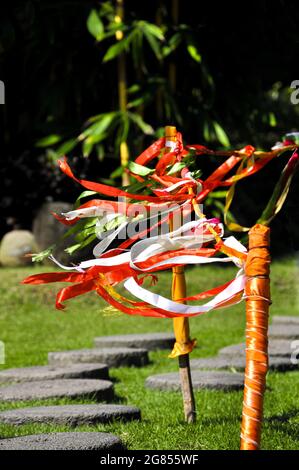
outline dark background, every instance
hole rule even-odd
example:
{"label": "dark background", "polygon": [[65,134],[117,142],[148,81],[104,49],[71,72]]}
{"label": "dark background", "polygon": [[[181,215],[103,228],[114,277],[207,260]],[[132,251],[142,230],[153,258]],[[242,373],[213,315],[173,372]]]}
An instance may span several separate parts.
{"label": "dark background", "polygon": [[[45,200],[58,200],[73,201],[79,193],[78,186],[61,175],[47,149],[35,147],[36,142],[43,137],[57,132],[67,139],[80,133],[86,119],[95,114],[117,109],[117,75],[116,60],[103,64],[102,59],[107,47],[104,43],[97,44],[86,28],[86,20],[92,8],[97,8],[101,2],[83,1],[1,1],[0,36],[0,78],[5,83],[6,103],[0,107],[0,140],[1,216],[0,235],[13,228],[30,228],[35,212]],[[208,74],[179,47],[172,58],[177,67],[177,87],[172,97],[176,105],[177,112],[172,112],[171,122],[160,122],[154,104],[147,106],[143,118],[155,128],[168,124],[175,124],[182,131],[186,143],[203,143],[215,148],[222,148],[216,138],[206,142],[203,125],[212,119],[218,121],[229,136],[232,148],[249,144],[268,150],[286,132],[298,130],[299,105],[295,106],[290,103],[290,83],[298,78],[299,18],[298,2],[261,0],[254,2],[208,2],[180,1],[180,13],[179,24],[187,24],[198,45]],[[260,214],[286,161],[282,156],[258,175],[239,185],[238,194],[233,210],[242,224],[253,224]],[[299,228],[298,187],[299,179],[298,174],[294,179],[288,200],[273,224],[272,244],[274,253],[282,254],[299,249],[298,243]],[[92,153],[88,159],[82,158],[80,146],[69,153],[71,163],[81,175],[93,178],[108,176],[119,164],[113,146],[108,142],[105,148],[105,157],[102,162]],[[163,20],[171,32],[177,27],[171,24],[170,1],[156,2],[126,1],[126,19],[140,18],[155,23],[158,5],[164,10]],[[144,49],[148,70],[138,78],[128,55],[128,82],[132,84],[138,81],[146,83],[158,73],[167,80],[167,61],[160,69],[152,53]],[[139,151],[133,134],[129,143],[132,157]],[[154,137],[147,137],[141,142],[144,148]],[[214,83],[206,85],[209,75]]]}

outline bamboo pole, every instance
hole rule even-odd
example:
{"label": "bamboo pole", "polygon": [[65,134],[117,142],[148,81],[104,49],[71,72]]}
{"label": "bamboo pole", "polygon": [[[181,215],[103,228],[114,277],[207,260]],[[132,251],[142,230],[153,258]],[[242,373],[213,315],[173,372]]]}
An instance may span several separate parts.
{"label": "bamboo pole", "polygon": [[[176,317],[173,321],[176,343],[170,357],[178,357],[179,365],[179,369],[184,410],[185,420],[189,423],[195,422],[196,417],[195,404],[190,367],[189,354],[192,350],[195,342],[190,340],[189,320],[185,317]],[[178,266],[173,268],[172,273],[172,299],[175,300],[186,297],[186,282],[183,266]],[[167,150],[171,150],[171,145],[167,146],[167,142],[175,142],[177,132],[175,127],[166,125],[165,130],[166,145],[165,146]],[[173,223],[171,219],[170,224],[170,231],[173,227]]]}
{"label": "bamboo pole", "polygon": [[[177,72],[176,63],[175,61],[171,61],[169,65],[169,78],[170,88],[173,94],[176,90],[177,76]],[[171,11],[172,20],[175,27],[178,23],[179,19],[179,0],[172,0]]]}
{"label": "bamboo pole", "polygon": [[263,401],[266,382],[266,376],[268,368],[268,322],[270,299],[270,282],[269,278],[270,268],[270,256],[269,252],[270,236],[270,229],[263,225],[257,224],[249,231],[249,251],[245,269],[247,280],[245,288],[246,306],[246,362],[244,392],[241,433],[241,450],[258,450],[260,447],[261,431],[263,415]]}
{"label": "bamboo pole", "polygon": [[[123,51],[118,57],[118,90],[119,108],[121,112],[125,113],[127,109],[127,91],[126,68],[126,61],[125,54]],[[129,151],[128,146],[126,141],[122,141],[120,144],[120,159],[122,167],[126,167],[128,163],[129,159]],[[116,9],[115,22],[120,23],[124,20],[124,0],[116,0]],[[129,175],[125,172],[123,172],[122,177],[122,183],[124,187],[130,184],[130,180]],[[123,32],[120,30],[116,32],[116,39],[119,41],[123,39]]]}

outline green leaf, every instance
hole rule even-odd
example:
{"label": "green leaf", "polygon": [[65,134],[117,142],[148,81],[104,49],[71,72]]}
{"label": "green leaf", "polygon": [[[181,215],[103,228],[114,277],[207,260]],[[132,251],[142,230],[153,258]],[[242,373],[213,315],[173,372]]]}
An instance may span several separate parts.
{"label": "green leaf", "polygon": [[106,113],[101,116],[101,118],[96,121],[93,125],[89,127],[90,133],[89,131],[89,135],[98,136],[106,131],[110,126],[116,117],[117,117],[118,113],[114,112],[110,112],[112,113]]}
{"label": "green leaf", "polygon": [[51,245],[50,247],[43,251],[39,253],[35,254],[32,255],[32,262],[42,262],[44,259],[49,257],[53,252],[56,247],[55,243],[54,245]]}
{"label": "green leaf", "polygon": [[122,176],[123,172],[123,168],[124,167],[120,166],[114,170],[110,175],[110,178],[115,179]]}
{"label": "green leaf", "polygon": [[63,250],[69,254],[71,254],[78,250],[79,250],[90,244],[90,243],[96,239],[96,234],[93,234],[87,238],[84,242],[73,245]]}
{"label": "green leaf", "polygon": [[210,125],[209,121],[205,121],[203,125],[203,133],[204,139],[205,141],[210,142],[211,140],[211,134]]}
{"label": "green leaf", "polygon": [[148,184],[148,182],[146,181],[142,182],[135,182],[124,188],[126,190],[130,193],[137,193],[145,189]]}
{"label": "green leaf", "polygon": [[187,50],[189,54],[197,63],[201,63],[202,59],[201,55],[195,45],[189,43],[187,46]]}
{"label": "green leaf", "polygon": [[175,174],[179,172],[184,168],[186,167],[186,165],[183,161],[181,162],[176,162],[168,172],[167,175],[171,175]]}
{"label": "green leaf", "polygon": [[127,89],[128,94],[134,94],[140,91],[141,88],[139,84],[134,84]]}
{"label": "green leaf", "polygon": [[105,156],[105,152],[104,145],[100,144],[99,143],[96,147],[97,156],[99,161],[101,162],[103,161]]}
{"label": "green leaf", "polygon": [[100,41],[104,36],[104,26],[96,10],[93,9],[90,13],[87,20],[87,28],[91,35],[94,36],[97,41]]}
{"label": "green leaf", "polygon": [[176,50],[182,40],[182,34],[179,32],[177,32],[169,39],[168,44],[162,46],[162,54],[164,58],[166,57]]}
{"label": "green leaf", "polygon": [[275,127],[277,126],[277,122],[275,114],[272,112],[270,112],[269,115],[269,124],[271,127]]}
{"label": "green leaf", "polygon": [[213,121],[213,124],[216,136],[219,142],[225,147],[230,147],[230,142],[228,137],[226,133],[222,127],[215,121]]}
{"label": "green leaf", "polygon": [[133,122],[142,130],[144,134],[148,135],[152,135],[154,133],[154,129],[149,124],[145,123],[145,122],[139,114],[129,112],[128,115]]}
{"label": "green leaf", "polygon": [[114,44],[109,48],[105,55],[103,59],[103,62],[108,62],[127,50],[131,41],[133,38],[133,36],[131,32],[130,34]]}
{"label": "green leaf", "polygon": [[81,200],[82,199],[86,197],[88,197],[92,195],[99,194],[95,191],[85,190],[87,191],[83,191],[78,197],[75,202],[75,204]]}
{"label": "green leaf", "polygon": [[75,237],[75,240],[81,243],[82,242],[83,242],[91,235],[92,235],[96,233],[96,227],[95,225],[91,227],[87,227],[77,233]]}
{"label": "green leaf", "polygon": [[78,143],[78,140],[75,138],[71,139],[66,141],[57,148],[56,151],[57,155],[60,157],[66,154],[72,150]]}
{"label": "green leaf", "polygon": [[93,148],[93,146],[94,144],[86,139],[87,140],[84,140],[82,147],[83,155],[84,158],[90,157],[89,156]]}
{"label": "green leaf", "polygon": [[94,144],[106,139],[108,135],[105,131],[109,132],[110,128],[113,124],[115,120],[120,114],[117,112],[110,112],[112,113],[107,113],[100,115],[96,121],[94,121],[92,125],[87,128],[79,135],[78,139],[79,141],[86,140],[85,149],[88,152],[92,148]]}
{"label": "green leaf", "polygon": [[104,231],[108,231],[112,230],[116,228],[128,219],[127,218],[125,215],[121,215],[108,222],[107,223],[104,227],[103,226]]}
{"label": "green leaf", "polygon": [[148,30],[145,29],[144,31],[144,35],[147,40],[147,41],[158,60],[161,60],[162,56],[162,54],[159,42],[155,36],[151,34]]}
{"label": "green leaf", "polygon": [[152,23],[145,22],[144,22],[143,29],[148,31],[151,35],[155,37],[160,41],[164,41],[165,39],[163,32],[160,27]]}
{"label": "green leaf", "polygon": [[209,196],[212,198],[225,198],[227,194],[227,191],[213,191],[215,192],[211,192]]}
{"label": "green leaf", "polygon": [[60,142],[62,138],[60,135],[56,134],[52,134],[38,140],[35,145],[37,147],[46,147],[54,145],[59,142]]}
{"label": "green leaf", "polygon": [[154,170],[144,166],[136,163],[132,161],[129,161],[128,165],[128,169],[133,173],[142,176],[146,176],[150,174],[154,173]]}

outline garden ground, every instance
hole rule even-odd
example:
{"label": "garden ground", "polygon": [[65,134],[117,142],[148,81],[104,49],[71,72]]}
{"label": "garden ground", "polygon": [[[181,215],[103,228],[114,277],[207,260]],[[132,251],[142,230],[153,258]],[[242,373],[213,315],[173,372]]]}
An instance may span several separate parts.
{"label": "garden ground", "polygon": [[[103,301],[93,293],[69,302],[65,312],[56,311],[54,307],[55,294],[60,286],[24,286],[19,284],[20,280],[30,274],[51,269],[31,266],[27,268],[9,269],[0,268],[0,338],[6,345],[6,364],[0,368],[20,367],[47,363],[47,352],[92,347],[94,336],[157,331],[172,331],[172,320],[132,317],[106,309]],[[111,369],[110,374],[114,382],[117,399],[120,403],[139,406],[142,412],[142,421],[127,423],[116,422],[107,425],[83,426],[77,430],[112,432],[120,436],[129,449],[167,449],[171,450],[238,449],[242,403],[242,392],[196,391],[197,424],[187,425],[183,422],[181,397],[179,393],[162,392],[145,389],[144,382],[148,375],[177,370],[177,360],[167,359],[167,351],[150,352],[151,365],[141,368],[127,368]],[[262,440],[262,449],[299,449],[299,373],[299,372],[279,373],[268,373],[268,388],[265,399],[265,416]],[[234,307],[213,312],[191,319],[191,336],[197,338],[198,346],[192,354],[192,358],[214,355],[222,347],[244,340],[245,317],[245,305],[241,303]],[[299,315],[298,296],[298,269],[293,259],[274,261],[272,268],[272,300],[271,315]],[[224,282],[233,277],[235,270],[229,267],[207,267],[187,269],[188,293],[192,294]],[[0,437],[7,437],[44,432],[64,431],[69,429],[65,426],[43,425],[14,426],[0,425]],[[168,295],[171,275],[162,273],[156,288],[161,294]],[[0,404],[0,410],[25,406],[21,403]],[[50,400],[42,404],[75,403],[68,400]],[[25,405],[39,405],[37,401]]]}

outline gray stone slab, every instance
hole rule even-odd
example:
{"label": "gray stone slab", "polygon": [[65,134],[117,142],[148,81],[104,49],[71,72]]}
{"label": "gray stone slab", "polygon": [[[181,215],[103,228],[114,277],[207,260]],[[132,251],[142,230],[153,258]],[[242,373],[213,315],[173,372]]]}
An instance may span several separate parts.
{"label": "gray stone slab", "polygon": [[[246,361],[245,354],[242,356],[230,356],[226,355],[214,357],[198,359],[194,359],[190,361],[190,364],[193,369],[202,369],[223,370],[227,369],[231,370],[244,371],[245,369]],[[269,356],[269,370],[278,371],[299,370],[299,365],[293,364],[292,363],[289,358],[285,357],[273,356]]]}
{"label": "gray stone slab", "polygon": [[124,446],[119,438],[113,434],[97,432],[65,432],[63,433],[40,434],[4,439],[0,439],[0,450],[103,450],[107,451],[114,450],[123,450]]}
{"label": "gray stone slab", "polygon": [[109,375],[108,366],[105,364],[98,364],[71,364],[64,367],[56,366],[37,366],[11,369],[7,369],[0,371],[0,383],[13,383],[37,381],[43,380],[66,379],[73,379],[77,378],[86,379],[108,379]]}
{"label": "gray stone slab", "polygon": [[[292,344],[292,340],[286,340],[274,339],[269,341],[269,356],[277,356],[281,357],[290,358],[291,354],[292,354],[293,350],[291,346]],[[240,356],[245,355],[245,342],[240,344],[233,345],[220,349],[219,356],[227,355],[230,356]]]}
{"label": "gray stone slab", "polygon": [[[192,370],[192,377],[193,387],[195,390],[206,389],[210,389],[228,391],[242,389],[244,384],[244,375],[239,373],[234,373],[222,371],[204,371]],[[180,378],[178,373],[169,373],[167,374],[155,375],[147,378],[145,383],[146,387],[166,391],[181,391]]]}
{"label": "gray stone slab", "polygon": [[139,348],[143,348],[149,350],[172,349],[174,344],[175,340],[173,333],[145,333],[141,334],[118,335],[98,337],[94,339],[94,343],[95,347],[100,348],[113,348],[118,347]]}
{"label": "gray stone slab", "polygon": [[269,337],[276,339],[299,339],[299,322],[296,326],[296,324],[278,324],[270,325],[269,330]]}
{"label": "gray stone slab", "polygon": [[92,349],[87,349],[56,352],[50,352],[48,355],[48,361],[50,365],[58,365],[63,366],[74,363],[105,363],[110,367],[133,366],[143,366],[149,364],[148,353],[146,349],[120,348],[107,348],[99,349],[96,348]]}
{"label": "gray stone slab", "polygon": [[32,407],[22,408],[0,412],[0,422],[5,424],[20,425],[35,423],[48,423],[73,426],[84,425],[88,425],[100,423],[108,423],[114,420],[129,421],[136,420],[140,420],[141,414],[138,408],[131,406],[112,404],[86,404],[82,405],[70,405],[48,406]]}
{"label": "gray stone slab", "polygon": [[31,382],[27,382],[0,387],[0,401],[10,402],[11,401],[19,401],[40,400],[54,398],[93,398],[100,401],[110,400],[113,396],[113,386],[112,382],[106,380],[88,379],[58,379],[56,380],[41,381]]}
{"label": "gray stone slab", "polygon": [[279,324],[290,325],[299,325],[299,316],[274,316],[273,315],[272,320],[273,325]]}

